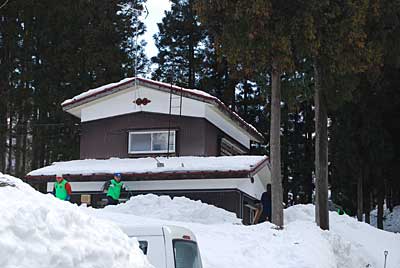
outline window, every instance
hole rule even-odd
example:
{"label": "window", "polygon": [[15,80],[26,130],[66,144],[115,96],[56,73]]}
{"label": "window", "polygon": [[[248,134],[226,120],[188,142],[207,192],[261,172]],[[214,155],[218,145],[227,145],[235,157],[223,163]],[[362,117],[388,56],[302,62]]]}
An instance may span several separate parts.
{"label": "window", "polygon": [[142,251],[144,255],[147,255],[148,243],[147,241],[138,241],[139,243],[139,247]]}
{"label": "window", "polygon": [[176,131],[171,129],[170,133],[169,146],[169,151],[167,146],[168,140],[168,131],[151,131],[129,132],[128,153],[132,154],[151,153],[168,153],[166,152],[175,153],[175,145]]}
{"label": "window", "polygon": [[175,268],[202,268],[199,252],[198,247],[196,243],[192,241],[178,240],[174,240],[173,243],[174,250]]}

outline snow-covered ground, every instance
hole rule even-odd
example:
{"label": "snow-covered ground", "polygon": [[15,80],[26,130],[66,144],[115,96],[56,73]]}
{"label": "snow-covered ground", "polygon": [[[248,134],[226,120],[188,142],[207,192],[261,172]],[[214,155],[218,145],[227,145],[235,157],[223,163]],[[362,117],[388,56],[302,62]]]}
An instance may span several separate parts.
{"label": "snow-covered ground", "polygon": [[137,241],[126,236],[114,223],[93,217],[82,211],[75,205],[57,199],[50,195],[41,194],[20,180],[0,173],[0,263],[0,268],[75,268],[79,267],[86,268],[121,268],[125,267],[136,268],[151,267],[146,258],[139,249]]}
{"label": "snow-covered ground", "polygon": [[[62,202],[49,195],[42,195],[20,180],[0,174],[0,212],[2,216],[0,223],[0,267],[10,268],[75,267],[148,267],[149,265],[139,249],[135,239],[131,240],[116,225],[150,225],[169,224],[187,227],[196,234],[200,248],[204,268],[258,267],[289,268],[346,268],[383,267],[385,249],[389,252],[386,268],[400,268],[400,234],[382,231],[345,215],[330,214],[330,231],[322,231],[314,223],[314,207],[310,205],[296,205],[285,210],[285,230],[276,230],[272,224],[266,223],[253,226],[245,226],[231,213],[209,205],[183,198],[159,197],[152,195],[134,197],[127,203],[102,209],[94,209]],[[6,181],[16,186],[1,186]],[[109,223],[110,219],[118,224]]]}
{"label": "snow-covered ground", "polygon": [[[379,230],[365,223],[360,223],[348,216],[335,213],[330,213],[331,231],[322,231],[314,224],[314,205],[298,205],[285,210],[285,230],[276,230],[272,224],[266,223],[254,226],[246,226],[239,224],[232,214],[212,206],[182,198],[172,200],[167,197],[157,197],[153,195],[134,197],[125,204],[109,207],[105,209],[97,209],[83,208],[90,214],[100,218],[111,219],[122,225],[137,225],[170,224],[183,226],[192,230],[198,238],[204,268],[252,267],[297,268],[340,268],[383,267],[385,250],[389,251],[387,267],[391,268],[400,267],[400,235]],[[202,217],[210,217],[210,222],[205,221]]]}
{"label": "snow-covered ground", "polygon": [[[383,224],[384,230],[397,233],[400,233],[400,206],[397,206],[393,208],[393,212],[389,212],[391,211],[389,209],[385,209],[384,214],[384,220]],[[376,209],[372,211],[371,212],[371,225],[375,226],[376,228],[377,224],[377,211]]]}

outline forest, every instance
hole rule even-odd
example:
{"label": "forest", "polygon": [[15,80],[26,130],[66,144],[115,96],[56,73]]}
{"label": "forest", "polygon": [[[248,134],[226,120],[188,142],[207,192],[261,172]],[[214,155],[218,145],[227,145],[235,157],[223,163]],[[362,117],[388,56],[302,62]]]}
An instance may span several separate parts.
{"label": "forest", "polygon": [[[329,197],[317,194],[316,188],[329,190],[331,200],[349,215],[356,216],[361,221],[369,222],[371,209],[378,208],[378,227],[383,229],[383,210],[400,204],[400,46],[400,2],[396,0],[295,0],[288,1],[268,0],[171,0],[171,6],[158,25],[159,31],[154,37],[159,54],[149,59],[144,52],[146,41],[135,42],[136,36],[140,40],[146,30],[144,20],[145,0],[70,1],[34,0],[10,0],[0,4],[0,172],[22,177],[31,170],[59,161],[78,159],[80,127],[77,119],[62,111],[61,102],[91,88],[118,81],[125,77],[140,76],[189,88],[201,89],[216,96],[265,135],[265,144],[253,144],[252,154],[270,154],[273,181],[277,193],[275,203],[293,204],[310,203],[315,199]],[[277,215],[274,221],[279,225],[281,216]],[[320,225],[326,224],[322,216]]]}

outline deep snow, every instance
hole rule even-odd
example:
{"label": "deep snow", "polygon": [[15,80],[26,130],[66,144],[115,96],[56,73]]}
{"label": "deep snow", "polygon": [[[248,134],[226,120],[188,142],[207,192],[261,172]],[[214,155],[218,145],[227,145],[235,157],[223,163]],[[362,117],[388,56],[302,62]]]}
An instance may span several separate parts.
{"label": "deep snow", "polygon": [[0,268],[49,268],[53,267],[62,268],[122,268],[126,267],[135,268],[141,268],[150,267],[149,263],[140,250],[136,239],[130,239],[112,222],[95,218],[80,210],[77,206],[57,199],[50,195],[41,194],[20,180],[0,173],[0,184],[11,184],[15,186],[0,186],[0,212],[1,216],[0,225]]}
{"label": "deep snow", "polygon": [[[266,223],[253,226],[245,226],[237,223],[237,219],[232,219],[232,214],[226,213],[216,216],[221,210],[213,206],[207,205],[195,205],[194,201],[184,198],[172,201],[163,197],[156,197],[152,195],[135,197],[125,204],[101,209],[82,208],[87,212],[97,217],[111,219],[122,225],[170,224],[183,226],[192,230],[198,239],[204,268],[258,267],[289,268],[344,268],[383,267],[384,258],[383,251],[389,250],[387,268],[396,268],[400,266],[400,257],[398,253],[400,248],[400,235],[378,230],[365,223],[360,223],[348,216],[335,213],[330,213],[331,231],[322,231],[314,224],[314,205],[299,205],[285,209],[285,230],[276,230],[272,224]],[[196,214],[201,206],[199,213],[211,215],[219,220],[200,223]],[[206,214],[204,210],[210,210]],[[162,204],[162,208],[158,207]]]}
{"label": "deep snow", "polygon": [[[400,233],[400,206],[397,206],[393,208],[393,212],[389,212],[391,211],[389,209],[385,209],[384,212],[384,220],[383,224],[384,230],[397,233]],[[371,212],[371,225],[375,226],[376,228],[377,224],[377,211],[376,209],[372,211]]]}
{"label": "deep snow", "polygon": [[183,198],[159,197],[152,195],[134,197],[127,203],[102,209],[96,209],[73,205],[56,199],[50,195],[43,195],[18,179],[0,174],[0,183],[6,181],[13,183],[17,187],[0,187],[0,212],[2,216],[0,223],[0,267],[8,268],[87,267],[149,267],[135,240],[127,237],[111,220],[120,225],[149,225],[170,224],[186,227],[193,231],[197,237],[203,261],[204,268],[222,268],[241,267],[262,268],[266,267],[281,268],[346,268],[383,267],[385,250],[389,251],[387,268],[400,268],[400,235],[379,230],[367,224],[358,222],[349,216],[330,213],[330,231],[322,231],[314,223],[314,205],[296,205],[285,210],[285,230],[276,230],[272,224],[266,223],[253,226],[245,226],[231,213],[209,205]]}
{"label": "deep snow", "polygon": [[151,218],[176,221],[198,223],[208,224],[231,223],[241,224],[241,220],[236,217],[236,214],[214,206],[203,203],[200,201],[195,201],[182,197],[176,197],[172,199],[168,196],[158,196],[151,194],[141,195],[133,197],[125,203],[114,206],[108,206],[104,208],[104,211],[139,215]]}

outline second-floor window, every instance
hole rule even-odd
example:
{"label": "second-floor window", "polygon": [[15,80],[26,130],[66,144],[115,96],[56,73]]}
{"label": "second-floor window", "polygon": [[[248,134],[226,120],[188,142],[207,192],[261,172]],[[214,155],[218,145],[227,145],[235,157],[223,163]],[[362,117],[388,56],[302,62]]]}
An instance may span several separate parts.
{"label": "second-floor window", "polygon": [[170,135],[169,140],[169,151],[168,148],[168,131],[162,131],[141,131],[129,132],[128,153],[133,154],[159,153],[175,153],[175,147],[176,139],[175,141],[176,134],[176,130],[169,130]]}

